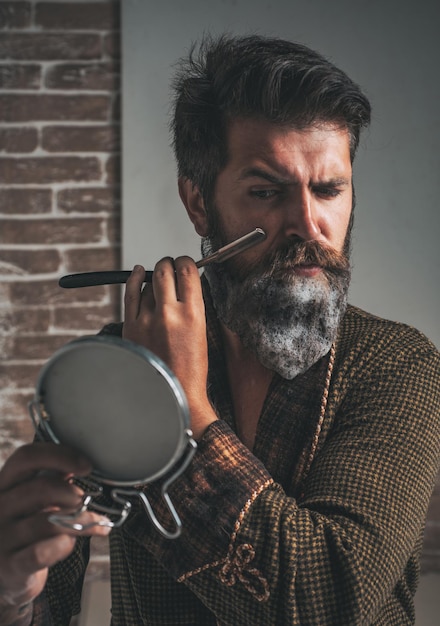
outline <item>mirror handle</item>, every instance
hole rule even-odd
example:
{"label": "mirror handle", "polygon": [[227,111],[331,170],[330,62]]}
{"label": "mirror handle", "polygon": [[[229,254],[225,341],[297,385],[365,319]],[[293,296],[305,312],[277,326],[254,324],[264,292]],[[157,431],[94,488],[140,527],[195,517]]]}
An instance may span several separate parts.
{"label": "mirror handle", "polygon": [[146,511],[157,530],[167,539],[174,539],[180,536],[182,529],[182,523],[169,494],[168,489],[175,480],[186,470],[192,459],[195,453],[197,446],[196,442],[192,437],[192,432],[186,429],[185,434],[187,438],[187,447],[186,456],[183,461],[177,469],[163,484],[161,488],[161,493],[170,514],[175,524],[175,531],[169,531],[160,523],[146,495],[143,491],[133,491],[132,495],[137,495],[142,502]]}

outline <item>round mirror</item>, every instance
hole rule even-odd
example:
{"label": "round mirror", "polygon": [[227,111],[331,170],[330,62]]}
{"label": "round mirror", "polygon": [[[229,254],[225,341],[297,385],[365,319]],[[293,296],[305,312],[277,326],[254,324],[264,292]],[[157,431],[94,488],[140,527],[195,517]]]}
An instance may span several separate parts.
{"label": "round mirror", "polygon": [[38,379],[33,407],[38,414],[40,425],[52,441],[71,445],[82,452],[90,459],[94,468],[92,475],[105,483],[117,486],[150,482],[164,475],[180,458],[188,441],[189,411],[184,393],[176,377],[162,361],[149,351],[131,342],[117,338],[96,336],[74,340],[55,353],[42,370]]}

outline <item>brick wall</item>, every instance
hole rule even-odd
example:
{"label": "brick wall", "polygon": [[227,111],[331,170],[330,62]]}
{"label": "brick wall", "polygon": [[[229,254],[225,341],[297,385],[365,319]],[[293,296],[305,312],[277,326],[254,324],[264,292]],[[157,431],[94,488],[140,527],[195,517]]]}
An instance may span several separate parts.
{"label": "brick wall", "polygon": [[93,269],[112,269],[119,266],[119,7],[117,2],[0,2],[0,348],[1,352],[0,375],[0,462],[18,444],[33,436],[26,408],[42,363],[60,346],[76,336],[94,332],[105,322],[119,317],[119,298],[115,288],[101,287],[70,291],[59,288],[56,282],[62,274]]}
{"label": "brick wall", "polygon": [[[27,412],[27,403],[32,396],[37,375],[43,363],[56,349],[76,336],[93,333],[108,321],[120,319],[119,288],[100,287],[69,291],[59,288],[57,282],[61,275],[81,271],[119,268],[120,127],[119,98],[119,6],[117,2],[34,2],[0,2],[0,465],[16,446],[32,439],[33,431]],[[96,541],[87,580],[108,578],[107,546],[105,541]]]}
{"label": "brick wall", "polygon": [[[0,413],[0,463],[20,443],[33,437],[26,407],[33,391],[37,374],[44,361],[60,346],[75,336],[95,332],[103,323],[120,317],[118,288],[102,287],[65,291],[56,286],[58,278],[65,273],[119,267],[119,7],[117,2],[33,2],[0,2]],[[440,571],[440,481],[430,508],[423,560],[424,571]],[[96,564],[90,575],[99,577],[102,569]]]}

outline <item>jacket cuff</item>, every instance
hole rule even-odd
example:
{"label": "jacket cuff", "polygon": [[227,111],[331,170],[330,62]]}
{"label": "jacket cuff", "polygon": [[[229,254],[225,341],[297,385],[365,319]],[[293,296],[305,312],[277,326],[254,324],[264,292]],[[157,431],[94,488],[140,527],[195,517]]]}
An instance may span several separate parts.
{"label": "jacket cuff", "polygon": [[[197,451],[188,469],[168,490],[182,522],[182,532],[179,538],[174,540],[165,539],[151,526],[139,502],[123,527],[123,531],[147,548],[174,578],[181,580],[206,569],[223,564],[227,558],[240,525],[250,507],[261,492],[273,482],[264,466],[241,442],[225,422],[220,419],[210,425],[198,445]],[[143,489],[161,523],[166,527],[169,517],[160,490],[160,484],[153,484]]]}

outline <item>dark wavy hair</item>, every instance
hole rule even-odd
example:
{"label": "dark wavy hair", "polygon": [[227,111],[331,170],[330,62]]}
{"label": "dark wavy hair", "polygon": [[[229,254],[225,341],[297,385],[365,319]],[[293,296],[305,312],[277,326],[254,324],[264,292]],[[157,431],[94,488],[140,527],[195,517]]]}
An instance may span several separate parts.
{"label": "dark wavy hair", "polygon": [[369,101],[357,85],[347,75],[318,53],[303,45],[280,39],[260,36],[234,36],[224,35],[216,38],[209,35],[204,37],[199,46],[193,45],[187,58],[180,60],[172,86],[174,91],[174,112],[171,129],[179,176],[190,180],[198,186],[207,206],[212,200],[216,178],[228,161],[227,131],[229,122],[238,118],[260,119],[302,130],[314,124],[332,122],[348,130],[350,137],[350,151],[352,161],[358,146],[361,128],[369,125],[371,109]]}

